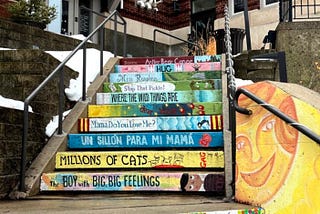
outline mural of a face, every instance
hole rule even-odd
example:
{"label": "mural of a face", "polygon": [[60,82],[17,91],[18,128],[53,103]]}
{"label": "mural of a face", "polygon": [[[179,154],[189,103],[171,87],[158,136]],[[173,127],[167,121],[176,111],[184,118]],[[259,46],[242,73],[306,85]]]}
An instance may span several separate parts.
{"label": "mural of a face", "polygon": [[[254,204],[260,204],[269,201],[278,191],[281,187],[289,173],[296,153],[298,137],[298,131],[286,124],[286,123],[245,96],[241,95],[239,99],[239,106],[253,110],[250,116],[237,113],[237,117],[236,122],[237,126],[236,145],[236,200],[243,202],[248,202]],[[252,92],[265,101],[276,107],[293,119],[297,121],[295,105],[291,97],[281,90],[266,82],[262,82],[244,87],[248,90]]]}

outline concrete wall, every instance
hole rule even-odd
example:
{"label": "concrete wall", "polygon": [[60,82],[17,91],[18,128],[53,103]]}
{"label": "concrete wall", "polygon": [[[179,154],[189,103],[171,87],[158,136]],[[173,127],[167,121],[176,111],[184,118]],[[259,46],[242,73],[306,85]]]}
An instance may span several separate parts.
{"label": "concrete wall", "polygon": [[281,23],[276,27],[277,33],[276,47],[277,51],[284,51],[286,55],[286,59],[288,75],[288,81],[290,82],[299,84],[318,92],[320,92],[320,81],[319,83],[320,75],[320,59],[319,61],[320,53],[320,21],[310,21],[308,22],[301,22]]}

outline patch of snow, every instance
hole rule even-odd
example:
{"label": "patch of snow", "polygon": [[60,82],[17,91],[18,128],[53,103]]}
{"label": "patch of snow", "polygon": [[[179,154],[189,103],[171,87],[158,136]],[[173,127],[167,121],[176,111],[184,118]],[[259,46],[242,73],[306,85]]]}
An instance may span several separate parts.
{"label": "patch of snow", "polygon": [[[24,102],[11,99],[8,98],[4,98],[4,97],[0,95],[0,106],[13,109],[22,110],[23,112],[24,108]],[[29,105],[28,110],[29,112],[33,112],[31,105],[30,107]]]}
{"label": "patch of snow", "polygon": [[[66,66],[79,73],[78,79],[71,79],[69,83],[69,88],[65,88],[65,92],[69,100],[74,101],[78,101],[82,96],[82,79],[83,65],[82,61],[83,57],[83,50],[79,50],[66,64]],[[91,48],[87,49],[86,58],[87,56],[86,69],[86,88],[88,88],[93,81],[100,72],[100,51],[96,49]],[[72,51],[46,51],[51,55],[60,61],[63,61]],[[103,65],[108,61],[110,57],[113,57],[113,53],[105,51],[103,53]]]}
{"label": "patch of snow", "polygon": [[[46,132],[45,132],[48,137],[51,137],[54,133],[55,131],[58,127],[59,118],[57,114],[56,117],[55,115],[51,121],[50,121],[46,127]],[[63,114],[63,119],[69,114],[71,110],[67,110],[69,111],[65,111]]]}
{"label": "patch of snow", "polygon": [[[85,40],[86,38],[84,35],[80,34],[76,34],[74,35],[70,35],[69,37],[80,40]],[[88,40],[89,43],[92,43],[92,41]]]}
{"label": "patch of snow", "polygon": [[237,78],[235,78],[236,84],[236,86],[237,88],[242,86],[249,85],[255,83],[251,80],[245,80]]}

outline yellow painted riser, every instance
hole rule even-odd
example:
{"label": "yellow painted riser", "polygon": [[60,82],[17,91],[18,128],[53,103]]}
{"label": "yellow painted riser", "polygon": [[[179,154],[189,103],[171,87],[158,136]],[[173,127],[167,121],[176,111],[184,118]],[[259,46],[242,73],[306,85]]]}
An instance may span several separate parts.
{"label": "yellow painted riser", "polygon": [[111,151],[113,152],[58,152],[56,155],[56,168],[59,169],[91,168],[203,168],[201,169],[210,168],[224,168],[224,156],[222,151],[123,151],[118,152]]}

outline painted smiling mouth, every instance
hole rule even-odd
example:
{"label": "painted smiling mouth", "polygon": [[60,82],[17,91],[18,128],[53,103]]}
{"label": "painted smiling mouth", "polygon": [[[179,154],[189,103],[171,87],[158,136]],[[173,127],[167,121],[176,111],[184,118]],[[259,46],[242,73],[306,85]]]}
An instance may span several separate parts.
{"label": "painted smiling mouth", "polygon": [[273,154],[273,155],[270,159],[264,166],[257,170],[253,172],[247,173],[240,172],[240,174],[244,181],[250,185],[250,186],[257,187],[264,185],[270,176],[274,163],[275,158],[275,154]]}

